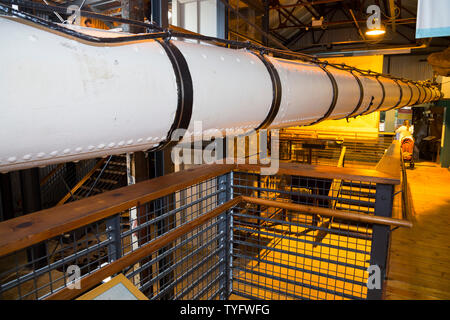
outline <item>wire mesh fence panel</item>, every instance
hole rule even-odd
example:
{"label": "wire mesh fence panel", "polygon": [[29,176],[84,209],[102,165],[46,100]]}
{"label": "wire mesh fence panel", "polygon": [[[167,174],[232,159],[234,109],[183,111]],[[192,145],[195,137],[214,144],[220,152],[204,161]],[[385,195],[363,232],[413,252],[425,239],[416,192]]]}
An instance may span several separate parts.
{"label": "wire mesh fence panel", "polygon": [[[80,228],[46,240],[31,247],[14,252],[0,258],[0,299],[43,299],[58,291],[71,285],[75,268],[82,278],[145,246],[162,239],[211,212],[226,200],[229,190],[226,186],[227,175],[214,177],[145,203],[141,204]],[[180,234],[171,242],[156,250],[140,261],[122,270],[150,299],[211,299],[224,298],[225,229],[225,212],[207,220],[193,229]]]}
{"label": "wire mesh fence panel", "polygon": [[[234,295],[252,299],[367,299],[367,269],[370,264],[372,248],[373,225],[365,223],[336,218],[313,213],[307,213],[252,203],[242,203],[233,209],[233,235],[232,290]],[[376,183],[337,179],[328,179],[290,175],[264,176],[249,172],[234,172],[232,189],[234,197],[239,195],[289,204],[331,209],[370,215],[375,215]]]}
{"label": "wire mesh fence panel", "polygon": [[220,258],[225,252],[225,234],[217,231],[220,223],[226,217],[222,215],[194,229],[189,236],[177,239],[167,246],[154,253],[148,258],[142,260],[133,267],[126,275],[135,285],[151,299],[217,299],[223,294],[225,273],[220,270],[225,261]]}
{"label": "wire mesh fence panel", "polygon": [[334,219],[324,219],[319,223],[315,222],[314,217],[287,210],[246,205],[233,209],[233,219],[234,223],[233,234],[233,294],[252,299],[365,299],[367,295],[367,269],[369,265],[371,249],[371,225],[356,223]]}
{"label": "wire mesh fence panel", "polygon": [[308,177],[283,175],[267,176],[261,176],[257,173],[243,172],[235,172],[233,182],[233,193],[237,195],[250,196],[265,199],[308,205],[369,214],[374,214],[376,188],[376,184],[372,183],[357,181],[334,179],[327,179]]}
{"label": "wire mesh fence panel", "polygon": [[[379,263],[384,272],[390,231],[388,226],[373,225],[374,215],[388,217],[392,208],[392,186],[345,179],[323,178],[282,174],[269,176],[247,171],[223,172],[214,176],[209,175],[199,182],[184,183],[177,189],[168,187],[166,193],[155,193],[149,198],[143,189],[143,196],[124,207],[121,197],[116,212],[108,206],[108,216],[102,215],[96,221],[77,225],[77,229],[68,231],[28,247],[0,257],[0,299],[44,299],[72,285],[77,269],[80,277],[94,278],[99,282],[107,281],[104,277],[122,273],[150,299],[227,299],[236,296],[253,299],[365,299],[375,296],[367,287],[369,264]],[[121,259],[127,262],[105,276],[100,271]],[[360,217],[348,218],[356,212]]]}
{"label": "wire mesh fence panel", "polygon": [[83,227],[39,243],[25,249],[14,252],[0,258],[0,299],[42,299],[70,284],[76,268],[82,277],[93,272],[108,262],[108,257],[111,253],[109,247],[111,240],[106,227],[106,220],[101,220]]}
{"label": "wire mesh fence panel", "polygon": [[374,167],[384,154],[394,139],[392,135],[380,135],[372,137],[349,132],[342,136],[336,136],[336,133],[332,134],[316,133],[313,135],[295,131],[291,132],[282,130],[280,134],[280,160],[301,163],[331,166],[337,166],[342,148],[346,148],[345,160],[346,166],[357,167]]}

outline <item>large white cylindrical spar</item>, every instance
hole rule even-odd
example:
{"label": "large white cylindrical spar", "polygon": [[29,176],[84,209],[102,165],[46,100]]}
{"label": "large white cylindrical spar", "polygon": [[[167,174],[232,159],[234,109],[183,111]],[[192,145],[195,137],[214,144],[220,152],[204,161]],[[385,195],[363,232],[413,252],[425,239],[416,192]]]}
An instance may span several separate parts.
{"label": "large white cylindrical spar", "polygon": [[[0,37],[2,41],[0,73],[0,172],[109,155],[158,148],[166,145],[174,129],[189,129],[192,133],[195,121],[202,121],[202,130],[207,133],[211,131],[246,131],[262,128],[277,128],[298,125],[308,125],[327,119],[340,119],[440,99],[440,92],[435,88],[426,88],[420,84],[321,63],[276,58],[257,52],[224,48],[180,39],[167,41],[157,40],[127,41],[111,44],[95,42],[59,32],[15,18],[0,17]],[[101,38],[124,37],[123,33],[110,32],[71,26],[81,33]]]}

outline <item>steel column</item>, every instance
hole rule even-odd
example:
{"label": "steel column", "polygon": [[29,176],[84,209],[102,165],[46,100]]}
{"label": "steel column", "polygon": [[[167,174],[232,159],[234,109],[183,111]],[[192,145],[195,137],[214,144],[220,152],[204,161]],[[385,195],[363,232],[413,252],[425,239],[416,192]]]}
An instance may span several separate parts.
{"label": "steel column", "polygon": [[[32,169],[20,170],[20,176],[22,199],[22,211],[23,215],[31,213],[38,211],[42,209],[41,200],[40,184],[39,175],[39,168],[30,168]],[[29,262],[33,262],[33,269],[38,269],[46,265],[46,259],[40,259],[47,256],[47,249],[45,243],[35,245],[27,250],[27,257]],[[40,261],[34,262],[39,259]]]}
{"label": "steel column", "polygon": [[[370,265],[376,265],[380,268],[381,274],[380,273],[381,289],[368,289],[367,299],[374,300],[379,300],[383,298],[384,284],[387,274],[387,268],[390,239],[390,226],[374,225],[372,231],[372,237],[371,254]],[[376,189],[375,216],[392,217],[393,191],[393,185],[377,184]]]}

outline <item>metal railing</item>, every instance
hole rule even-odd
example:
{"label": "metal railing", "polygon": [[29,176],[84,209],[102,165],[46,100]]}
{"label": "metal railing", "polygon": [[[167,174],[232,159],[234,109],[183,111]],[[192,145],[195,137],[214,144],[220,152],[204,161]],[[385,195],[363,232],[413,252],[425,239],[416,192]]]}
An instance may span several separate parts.
{"label": "metal railing", "polygon": [[[0,299],[73,299],[101,283],[109,277],[123,272],[149,299],[232,299],[236,297],[271,299],[381,299],[383,288],[369,290],[366,285],[368,265],[379,265],[383,279],[387,265],[387,256],[391,227],[412,226],[408,221],[392,218],[393,187],[401,182],[397,177],[381,171],[326,167],[286,163],[281,165],[276,176],[261,176],[257,165],[210,165],[179,172],[10,220],[0,223]],[[73,277],[68,266],[79,267],[81,289],[69,289]]]}
{"label": "metal railing", "polygon": [[375,166],[383,156],[385,151],[393,141],[393,136],[389,134],[381,134],[350,132],[346,132],[336,135],[336,132],[329,132],[321,130],[302,130],[293,129],[289,130],[285,129],[280,132],[280,160],[321,165],[326,165],[337,166],[342,148],[346,147],[346,157],[347,165],[356,166]]}

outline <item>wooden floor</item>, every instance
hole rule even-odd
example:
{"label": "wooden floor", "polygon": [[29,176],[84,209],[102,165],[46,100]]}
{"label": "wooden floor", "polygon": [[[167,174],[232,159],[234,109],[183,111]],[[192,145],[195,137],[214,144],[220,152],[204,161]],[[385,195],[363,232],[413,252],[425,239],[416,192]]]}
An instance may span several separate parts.
{"label": "wooden floor", "polygon": [[410,197],[412,204],[412,219],[415,226],[411,229],[396,229],[392,235],[390,264],[385,299],[450,299],[450,170],[441,168],[435,163],[423,162],[417,163],[414,170],[407,170],[408,182],[410,189]]}

